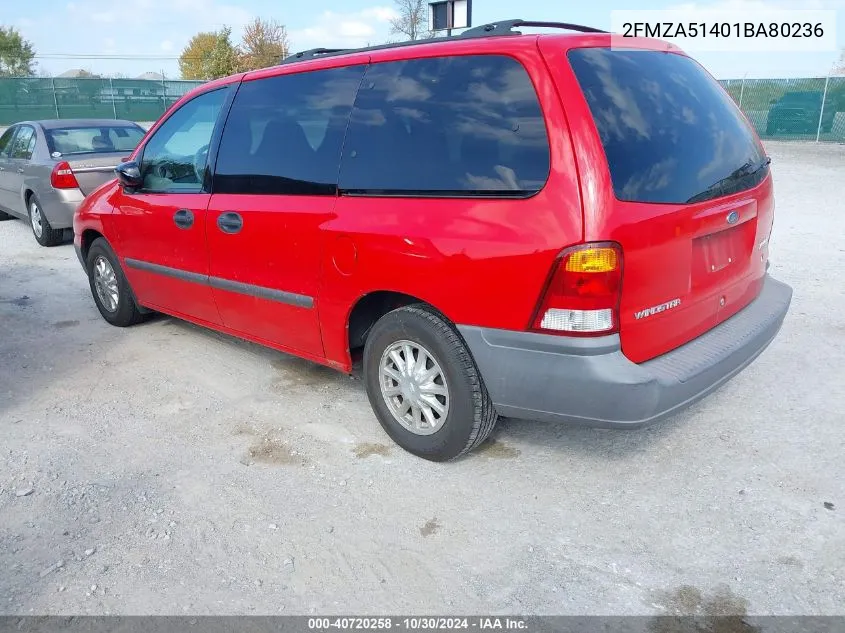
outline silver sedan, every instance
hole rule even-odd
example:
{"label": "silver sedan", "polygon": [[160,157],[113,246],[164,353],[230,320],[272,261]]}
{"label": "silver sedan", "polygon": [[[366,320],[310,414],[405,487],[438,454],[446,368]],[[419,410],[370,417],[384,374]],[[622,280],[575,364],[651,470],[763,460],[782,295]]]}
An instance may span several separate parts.
{"label": "silver sedan", "polygon": [[63,242],[65,230],[72,227],[73,213],[84,197],[102,184],[114,178],[113,168],[133,151],[145,133],[144,129],[132,122],[119,120],[82,119],[31,121],[18,123],[7,129],[0,137],[0,220],[18,217],[29,221],[36,239],[42,246],[52,246]]}

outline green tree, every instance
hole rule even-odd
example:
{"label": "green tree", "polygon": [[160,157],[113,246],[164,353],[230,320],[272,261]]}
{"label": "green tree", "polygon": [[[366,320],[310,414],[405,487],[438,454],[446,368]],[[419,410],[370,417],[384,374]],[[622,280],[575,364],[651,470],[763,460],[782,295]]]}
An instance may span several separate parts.
{"label": "green tree", "polygon": [[215,45],[212,49],[208,65],[208,78],[215,78],[224,77],[232,74],[238,71],[240,52],[231,42],[231,27],[223,27],[216,35]]}
{"label": "green tree", "polygon": [[202,32],[195,35],[180,55],[179,62],[180,72],[183,79],[199,80],[208,80],[226,76],[238,71],[239,50],[231,43],[231,28],[224,27],[218,32]]}
{"label": "green tree", "polygon": [[0,26],[0,77],[20,77],[31,76],[35,74],[35,65],[34,60],[35,52],[31,43],[21,37],[20,33],[12,27],[6,27]]}
{"label": "green tree", "polygon": [[241,70],[254,70],[279,64],[280,60],[288,54],[288,40],[285,26],[271,20],[264,20],[257,18],[245,27],[240,48],[240,64]]}
{"label": "green tree", "polygon": [[201,80],[208,79],[208,64],[217,40],[217,34],[213,32],[200,32],[193,37],[180,55],[179,62],[180,72],[183,79],[194,80]]}

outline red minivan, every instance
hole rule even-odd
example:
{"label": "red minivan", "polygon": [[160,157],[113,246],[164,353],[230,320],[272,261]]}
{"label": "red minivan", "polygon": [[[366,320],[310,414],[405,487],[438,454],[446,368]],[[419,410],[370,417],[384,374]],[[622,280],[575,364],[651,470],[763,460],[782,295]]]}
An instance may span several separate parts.
{"label": "red minivan", "polygon": [[790,304],[792,289],[768,276],[768,246],[775,210],[769,161],[752,128],[720,85],[696,62],[666,42],[626,38],[624,47],[592,28],[559,24],[567,33],[523,34],[512,29],[536,23],[511,21],[471,29],[460,36],[352,51],[306,50],[272,67],[207,83],[184,97],[151,129],[114,181],[89,196],[74,217],[75,244],[99,311],[110,324],[128,327],[155,310],[348,372],[360,356],[368,396],[380,424],[400,446],[426,459],[447,461],[480,445],[499,416],[630,429],[672,413],[715,389],[750,363],[775,338]]}

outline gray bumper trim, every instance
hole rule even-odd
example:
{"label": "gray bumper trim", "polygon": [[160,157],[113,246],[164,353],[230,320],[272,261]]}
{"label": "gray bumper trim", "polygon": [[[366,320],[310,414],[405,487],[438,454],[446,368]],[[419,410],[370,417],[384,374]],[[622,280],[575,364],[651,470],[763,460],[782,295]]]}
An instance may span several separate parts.
{"label": "gray bumper trim", "polygon": [[742,311],[701,336],[674,350],[645,363],[635,364],[622,354],[618,334],[590,339],[481,328],[473,326],[458,326],[473,355],[498,412],[509,417],[547,421],[573,422],[601,427],[635,427],[657,420],[693,403],[717,388],[749,364],[765,349],[778,333],[791,302],[792,288],[767,276],[761,294]]}

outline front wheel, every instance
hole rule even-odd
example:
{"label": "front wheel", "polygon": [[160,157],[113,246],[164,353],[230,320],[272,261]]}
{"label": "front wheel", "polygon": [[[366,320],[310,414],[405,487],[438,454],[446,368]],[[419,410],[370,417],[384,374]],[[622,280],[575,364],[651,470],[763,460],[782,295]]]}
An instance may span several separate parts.
{"label": "front wheel", "polygon": [[60,229],[56,230],[51,227],[47,219],[37,198],[33,195],[29,197],[28,210],[32,231],[37,242],[42,246],[49,247],[58,245],[63,241],[64,235],[64,231]]}
{"label": "front wheel", "polygon": [[105,320],[111,324],[120,327],[130,326],[143,320],[144,316],[139,310],[119,263],[116,255],[104,238],[97,238],[92,244],[86,257],[86,267],[88,272],[90,289],[98,309]]}
{"label": "front wheel", "polygon": [[376,416],[384,429],[399,446],[416,455],[432,461],[446,461],[457,457],[480,445],[489,435],[497,420],[496,411],[473,359],[455,328],[435,312],[420,304],[397,309],[385,315],[376,323],[365,344],[364,357],[364,376],[368,397]]}

